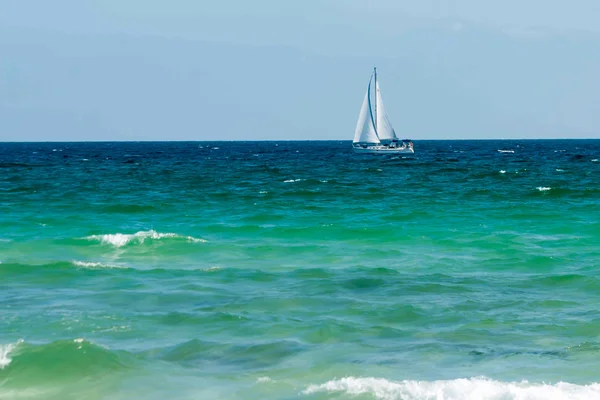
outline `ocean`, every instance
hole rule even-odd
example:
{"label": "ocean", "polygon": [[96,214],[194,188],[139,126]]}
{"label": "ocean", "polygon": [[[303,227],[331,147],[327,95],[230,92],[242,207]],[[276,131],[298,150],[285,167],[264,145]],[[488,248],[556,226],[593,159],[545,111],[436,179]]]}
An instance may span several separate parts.
{"label": "ocean", "polygon": [[0,399],[400,399],[404,400],[517,399],[600,399],[600,140],[492,140],[486,141],[415,141],[415,156],[354,155],[349,141],[49,143],[0,143]]}

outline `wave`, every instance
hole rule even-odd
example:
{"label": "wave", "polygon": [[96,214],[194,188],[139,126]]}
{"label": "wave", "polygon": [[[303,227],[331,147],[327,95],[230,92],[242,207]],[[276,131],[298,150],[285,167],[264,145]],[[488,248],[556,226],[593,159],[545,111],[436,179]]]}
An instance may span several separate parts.
{"label": "wave", "polygon": [[18,342],[14,344],[0,345],[0,369],[4,369],[5,367],[9,365],[12,360],[10,357],[11,351],[12,353],[15,348],[15,347],[22,343],[22,340],[19,340]]}
{"label": "wave", "polygon": [[425,400],[446,399],[450,400],[471,399],[505,400],[514,399],[542,400],[555,399],[561,399],[586,400],[600,397],[600,384],[579,385],[562,382],[553,385],[531,383],[527,381],[515,382],[501,382],[482,377],[478,378],[431,381],[420,381],[408,380],[397,382],[379,378],[367,378],[347,377],[342,379],[333,380],[320,385],[311,385],[302,393],[308,395],[320,393],[341,393],[355,396],[360,395],[369,395],[377,399],[392,400]]}
{"label": "wave", "polygon": [[0,371],[0,378],[5,378],[14,383],[21,381],[32,382],[39,382],[44,380],[69,379],[76,377],[84,378],[96,373],[103,374],[107,372],[119,370],[133,366],[136,357],[128,352],[111,350],[105,347],[81,338],[69,340],[62,340],[40,345],[28,343],[21,340],[15,344],[0,347],[0,358],[2,367]]}
{"label": "wave", "polygon": [[109,264],[97,262],[90,262],[74,260],[72,262],[73,265],[84,268],[121,268],[120,266],[113,264]]}
{"label": "wave", "polygon": [[154,230],[147,231],[140,231],[134,234],[126,234],[118,233],[114,234],[94,235],[83,238],[92,241],[98,241],[102,244],[109,244],[117,247],[121,247],[131,243],[143,243],[147,239],[155,240],[168,239],[174,239],[185,240],[194,243],[201,243],[208,242],[204,239],[197,238],[190,236],[184,236],[173,233],[160,233]]}
{"label": "wave", "polygon": [[499,150],[501,149],[497,150],[498,152],[503,153],[514,153],[514,150]]}
{"label": "wave", "polygon": [[101,276],[117,274],[123,276],[131,274],[138,276],[142,274],[148,276],[175,276],[179,277],[204,276],[208,273],[213,274],[223,274],[228,277],[235,277],[241,274],[250,279],[258,279],[265,274],[255,270],[249,270],[242,268],[226,268],[218,266],[203,266],[195,268],[189,267],[178,268],[148,267],[147,263],[140,265],[125,263],[96,262],[75,260],[67,261],[57,261],[46,263],[20,263],[5,260],[0,269],[0,279],[31,274],[38,276],[51,276],[55,279],[69,279],[86,275]]}
{"label": "wave", "polygon": [[278,364],[305,350],[305,345],[293,340],[283,340],[260,343],[242,343],[230,344],[192,339],[192,340],[161,349],[154,349],[143,352],[137,356],[149,359],[153,358],[187,367],[201,367],[214,362],[225,365],[246,370],[251,369],[263,370]]}
{"label": "wave", "polygon": [[152,205],[128,204],[114,204],[103,207],[101,210],[102,212],[111,213],[137,213],[154,212],[158,211],[156,207]]}

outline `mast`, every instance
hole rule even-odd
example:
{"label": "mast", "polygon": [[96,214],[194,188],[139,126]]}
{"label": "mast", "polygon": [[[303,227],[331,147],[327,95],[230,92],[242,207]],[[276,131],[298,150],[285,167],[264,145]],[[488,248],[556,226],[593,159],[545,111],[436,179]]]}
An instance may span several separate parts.
{"label": "mast", "polygon": [[375,115],[374,122],[375,130],[377,133],[377,74],[376,67],[374,67],[374,76],[375,90],[374,109],[374,117]]}

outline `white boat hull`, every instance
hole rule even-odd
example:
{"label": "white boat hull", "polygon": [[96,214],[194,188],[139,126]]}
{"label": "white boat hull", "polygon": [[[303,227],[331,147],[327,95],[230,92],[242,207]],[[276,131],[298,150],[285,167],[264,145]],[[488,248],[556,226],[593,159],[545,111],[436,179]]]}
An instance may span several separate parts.
{"label": "white boat hull", "polygon": [[414,149],[409,147],[399,147],[377,146],[366,146],[368,147],[353,146],[354,153],[371,154],[377,153],[384,154],[414,154]]}

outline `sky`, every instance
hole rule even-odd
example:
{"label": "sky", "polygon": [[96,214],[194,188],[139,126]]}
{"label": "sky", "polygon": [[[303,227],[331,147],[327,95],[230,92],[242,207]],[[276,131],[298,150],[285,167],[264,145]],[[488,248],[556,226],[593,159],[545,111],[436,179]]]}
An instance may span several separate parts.
{"label": "sky", "polygon": [[223,0],[212,2],[200,0],[0,0],[0,73],[0,141],[121,140],[232,140],[351,139],[372,66],[377,65],[386,109],[398,134],[416,139],[600,137],[600,120],[596,117],[600,96],[600,83],[597,77],[600,66],[600,3],[596,0],[489,0],[369,0],[253,0]]}

